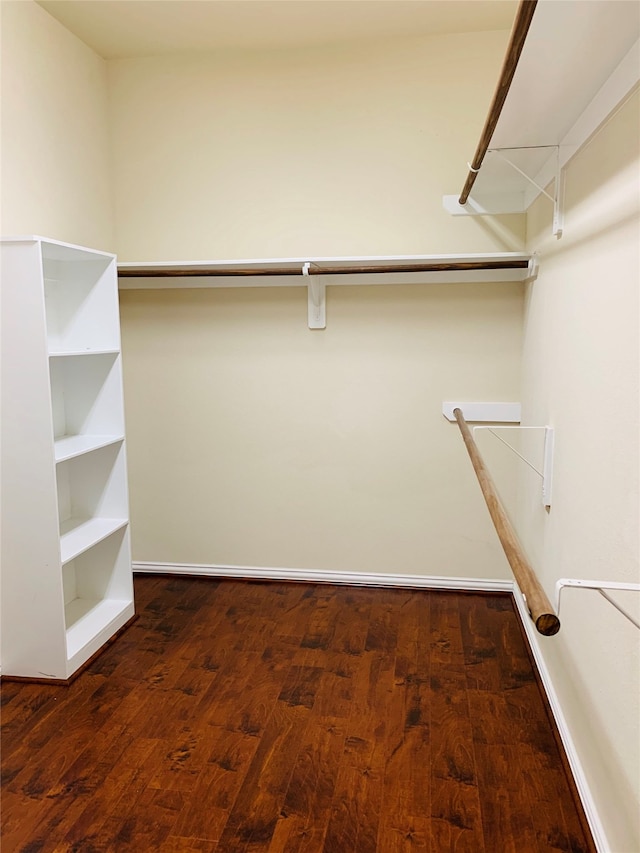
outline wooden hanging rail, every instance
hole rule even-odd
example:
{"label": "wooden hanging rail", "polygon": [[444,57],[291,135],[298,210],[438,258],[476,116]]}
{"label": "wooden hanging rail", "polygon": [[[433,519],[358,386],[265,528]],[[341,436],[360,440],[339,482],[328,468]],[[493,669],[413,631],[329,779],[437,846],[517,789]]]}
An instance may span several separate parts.
{"label": "wooden hanging rail", "polygon": [[552,636],[560,630],[560,621],[525,554],[506,513],[488,471],[466,422],[461,409],[455,407],[453,414],[457,422],[475,471],[488,509],[506,556],[518,585],[525,598],[529,611],[538,631],[543,635]]}
{"label": "wooden hanging rail", "polygon": [[506,55],[490,109],[464,186],[458,201],[460,205],[465,205],[482,164],[500,116],[515,73],[536,6],[538,0],[521,0],[516,15]]}
{"label": "wooden hanging rail", "polygon": [[[403,264],[364,264],[356,266],[321,266],[310,263],[308,275],[333,275],[438,272],[482,270],[527,269],[530,261],[523,259],[488,259],[476,261],[445,261]],[[302,276],[302,266],[272,267],[231,267],[202,265],[197,267],[163,266],[137,266],[131,268],[120,266],[117,273],[120,278],[134,278],[151,277],[155,278],[186,277],[298,276]]]}

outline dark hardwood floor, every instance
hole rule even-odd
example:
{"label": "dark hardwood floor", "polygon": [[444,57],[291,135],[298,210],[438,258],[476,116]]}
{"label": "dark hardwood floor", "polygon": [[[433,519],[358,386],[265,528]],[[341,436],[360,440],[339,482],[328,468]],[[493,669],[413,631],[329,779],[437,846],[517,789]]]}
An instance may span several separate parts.
{"label": "dark hardwood floor", "polygon": [[595,851],[571,782],[567,777],[511,599],[504,595],[140,576],[135,581],[139,619],[68,687],[7,682],[2,683],[2,852],[189,851],[296,853],[530,853]]}

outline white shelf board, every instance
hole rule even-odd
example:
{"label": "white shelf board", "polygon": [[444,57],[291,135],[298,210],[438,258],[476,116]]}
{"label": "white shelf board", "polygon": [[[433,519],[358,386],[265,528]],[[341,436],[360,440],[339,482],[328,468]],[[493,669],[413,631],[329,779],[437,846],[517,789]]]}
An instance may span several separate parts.
{"label": "white shelf board", "polygon": [[37,235],[19,235],[17,236],[8,236],[0,238],[0,243],[12,244],[19,243],[41,243],[44,258],[52,260],[75,261],[95,261],[97,257],[108,261],[116,258],[115,254],[85,247]]}
{"label": "white shelf board", "polygon": [[[540,192],[491,149],[509,149],[502,152],[539,185],[546,186],[599,126],[638,83],[640,76],[640,13],[638,3],[624,0],[539,0],[507,98],[468,203],[462,207],[456,203],[460,193],[444,196],[443,205],[452,215],[477,215],[526,211]],[[460,190],[468,171],[461,162]]]}
{"label": "white shelf board", "polygon": [[128,524],[128,518],[70,518],[60,523],[60,538],[61,560],[62,564],[67,563],[110,535]]}
{"label": "white shelf board", "polygon": [[82,350],[62,350],[58,351],[52,350],[48,353],[50,358],[87,356],[98,355],[119,355],[119,349],[102,349],[98,350],[90,349],[84,349]]}
{"label": "white shelf board", "polygon": [[96,639],[103,633],[111,636],[111,627],[114,622],[122,617],[129,608],[133,609],[132,600],[107,599],[93,600],[76,598],[69,602],[65,607],[66,641],[67,645],[67,659],[70,660],[79,653],[89,644],[96,644]]}
{"label": "white shelf board", "polygon": [[526,260],[530,257],[527,253],[509,252],[498,252],[496,253],[456,253],[434,254],[340,256],[315,256],[271,258],[203,260],[199,261],[187,260],[177,260],[162,262],[118,262],[118,270],[135,270],[141,268],[155,268],[161,270],[171,267],[189,267],[193,269],[205,269],[209,267],[219,267],[225,269],[244,269],[249,267],[275,269],[284,268],[299,270],[306,262],[321,268],[337,266],[354,267],[365,265],[396,265],[400,266],[413,263],[477,262],[496,260]]}
{"label": "white shelf board", "polygon": [[460,408],[466,421],[473,422],[506,423],[520,423],[521,417],[521,404],[517,402],[465,402],[445,401],[442,406],[443,415],[451,422],[455,421],[454,409]]}
{"label": "white shelf board", "polygon": [[573,0],[540,0],[537,5],[507,99],[489,147],[558,145],[640,37],[640,16],[637,4],[623,0],[592,0],[586,3]]}
{"label": "white shelf board", "polygon": [[122,441],[124,440],[124,436],[98,435],[71,435],[69,436],[63,436],[55,440],[54,445],[55,459],[56,463],[61,462]]}

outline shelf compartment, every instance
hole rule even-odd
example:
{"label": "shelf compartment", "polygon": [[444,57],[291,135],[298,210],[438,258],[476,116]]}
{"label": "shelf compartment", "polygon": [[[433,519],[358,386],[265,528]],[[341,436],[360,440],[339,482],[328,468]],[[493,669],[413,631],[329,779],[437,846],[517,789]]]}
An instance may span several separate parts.
{"label": "shelf compartment", "polygon": [[73,436],[124,436],[124,411],[123,407],[121,365],[118,353],[76,355],[49,359],[49,367],[54,433],[55,440]]}
{"label": "shelf compartment", "polygon": [[110,445],[122,442],[124,439],[124,435],[63,435],[55,440],[54,447],[55,458],[56,464],[67,460],[102,448]]}
{"label": "shelf compartment", "polygon": [[127,512],[128,500],[124,446],[122,441],[97,449],[90,453],[68,459],[59,463],[56,467],[57,492],[60,535],[61,561],[65,563],[87,550],[113,532],[127,523]]}
{"label": "shelf compartment", "polygon": [[75,599],[65,607],[65,618],[70,626],[66,631],[67,657],[70,661],[85,650],[90,643],[95,643],[95,648],[85,655],[85,659],[99,649],[134,613],[132,600],[105,599],[101,600]]}
{"label": "shelf compartment", "polygon": [[50,352],[74,350],[119,349],[118,292],[114,289],[115,263],[111,256],[88,257],[82,253],[70,252],[66,258],[62,252],[48,252],[44,244],[43,259],[45,310],[48,346]]}
{"label": "shelf compartment", "polygon": [[126,518],[74,518],[65,519],[60,526],[60,537],[61,563],[65,564],[92,548],[97,544],[118,530],[127,525],[128,521]]}
{"label": "shelf compartment", "polygon": [[129,533],[127,528],[122,528],[95,545],[89,553],[84,552],[62,568],[65,614],[65,624],[68,661],[83,654],[85,659],[100,647],[133,613],[133,591],[129,559]]}

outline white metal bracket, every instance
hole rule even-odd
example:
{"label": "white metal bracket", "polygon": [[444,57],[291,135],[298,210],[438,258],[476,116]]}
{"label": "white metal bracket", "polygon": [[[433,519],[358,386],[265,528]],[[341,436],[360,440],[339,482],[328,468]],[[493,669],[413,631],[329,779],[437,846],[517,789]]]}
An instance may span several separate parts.
{"label": "white metal bracket", "polygon": [[635,617],[630,614],[605,592],[605,590],[631,591],[640,592],[640,583],[632,583],[595,580],[560,578],[556,584],[556,613],[560,616],[561,591],[566,587],[583,588],[596,590],[611,604],[640,630],[640,623]]}
{"label": "white metal bracket", "polygon": [[[554,428],[547,426],[473,426],[473,432],[479,429],[486,429],[532,469],[542,480],[542,500],[543,506],[548,509],[551,505],[554,440]],[[505,430],[509,429],[522,430],[544,430],[544,445],[542,471],[537,467],[497,433],[496,429]]]}
{"label": "white metal bracket", "polygon": [[320,276],[316,275],[312,276],[309,274],[310,262],[304,262],[302,269],[302,274],[308,277],[308,323],[309,329],[326,329],[326,288],[325,283],[320,280]]}
{"label": "white metal bracket", "polygon": [[564,171],[561,165],[560,156],[560,146],[542,146],[556,149],[556,165],[554,185],[554,196],[549,193],[529,175],[522,170],[505,155],[502,151],[515,149],[491,148],[487,149],[487,153],[496,154],[537,189],[540,193],[544,195],[552,201],[554,206],[552,232],[558,239],[562,236],[563,224],[564,202]]}

